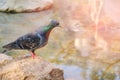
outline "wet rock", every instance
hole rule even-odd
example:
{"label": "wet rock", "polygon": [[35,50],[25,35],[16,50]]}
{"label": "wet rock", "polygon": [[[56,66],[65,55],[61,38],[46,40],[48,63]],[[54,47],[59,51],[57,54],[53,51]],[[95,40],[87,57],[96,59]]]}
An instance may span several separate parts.
{"label": "wet rock", "polygon": [[5,64],[12,60],[13,58],[4,54],[0,54],[0,67]]}
{"label": "wet rock", "polygon": [[15,61],[12,62],[6,65],[1,68],[0,69],[0,80],[64,80],[63,75],[63,71],[57,68],[52,64],[47,61],[46,61],[43,59],[38,57],[34,59],[30,58],[23,59]]}
{"label": "wet rock", "polygon": [[53,1],[51,0],[0,0],[0,11],[7,12],[35,12],[38,11],[36,12],[43,10],[51,8],[53,4]]}

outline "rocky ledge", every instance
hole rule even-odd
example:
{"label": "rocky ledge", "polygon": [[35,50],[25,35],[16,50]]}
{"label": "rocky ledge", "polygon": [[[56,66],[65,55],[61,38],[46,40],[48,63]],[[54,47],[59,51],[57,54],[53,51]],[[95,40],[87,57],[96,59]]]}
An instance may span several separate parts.
{"label": "rocky ledge", "polygon": [[[13,59],[5,64],[4,65],[0,65],[1,66],[0,69],[0,80],[64,80],[63,75],[63,71],[61,70],[51,63],[39,57],[34,58],[36,59],[31,58],[27,58],[23,59],[13,60]],[[8,57],[3,60],[7,60],[10,58]],[[0,57],[1,59],[1,55]]]}

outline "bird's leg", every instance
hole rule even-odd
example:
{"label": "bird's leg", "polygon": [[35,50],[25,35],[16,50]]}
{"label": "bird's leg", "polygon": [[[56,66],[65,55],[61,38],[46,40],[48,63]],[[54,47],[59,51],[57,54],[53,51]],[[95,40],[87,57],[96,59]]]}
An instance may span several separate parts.
{"label": "bird's leg", "polygon": [[37,56],[36,55],[35,53],[31,53],[33,54],[31,55],[33,59]]}
{"label": "bird's leg", "polygon": [[37,56],[36,55],[35,53],[31,53],[33,54],[31,55],[33,59]]}
{"label": "bird's leg", "polygon": [[33,59],[37,56],[36,55],[33,50],[31,55]]}

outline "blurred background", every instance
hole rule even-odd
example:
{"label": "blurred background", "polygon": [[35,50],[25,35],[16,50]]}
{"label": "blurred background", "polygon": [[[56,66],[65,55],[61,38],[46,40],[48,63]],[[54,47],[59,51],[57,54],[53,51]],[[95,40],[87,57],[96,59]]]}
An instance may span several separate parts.
{"label": "blurred background", "polygon": [[[7,13],[0,13],[0,52],[2,52],[3,51],[2,46],[10,42],[27,33],[31,32],[35,30],[41,26],[48,24],[51,19],[55,19],[59,21],[62,27],[60,28],[56,28],[51,32],[47,46],[44,47],[38,50],[36,50],[37,55],[38,55],[55,64],[59,67],[64,70],[64,74],[65,80],[120,80],[120,19],[120,9],[119,11],[120,6],[119,5],[120,1],[118,0],[54,0],[54,5],[51,9],[39,12],[27,13],[13,13],[15,14]],[[27,51],[17,50],[13,50],[7,53],[7,54],[13,57],[13,58],[17,58],[26,54],[30,52]]]}

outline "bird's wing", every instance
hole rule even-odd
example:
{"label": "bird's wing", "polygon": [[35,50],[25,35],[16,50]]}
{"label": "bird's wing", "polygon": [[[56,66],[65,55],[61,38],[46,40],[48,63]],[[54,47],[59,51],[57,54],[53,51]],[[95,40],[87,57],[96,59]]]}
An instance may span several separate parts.
{"label": "bird's wing", "polygon": [[29,50],[30,49],[31,50],[36,48],[41,45],[42,41],[42,36],[39,34],[34,34],[30,33],[32,34],[28,34],[17,39],[16,42],[18,46],[22,49],[28,49]]}

